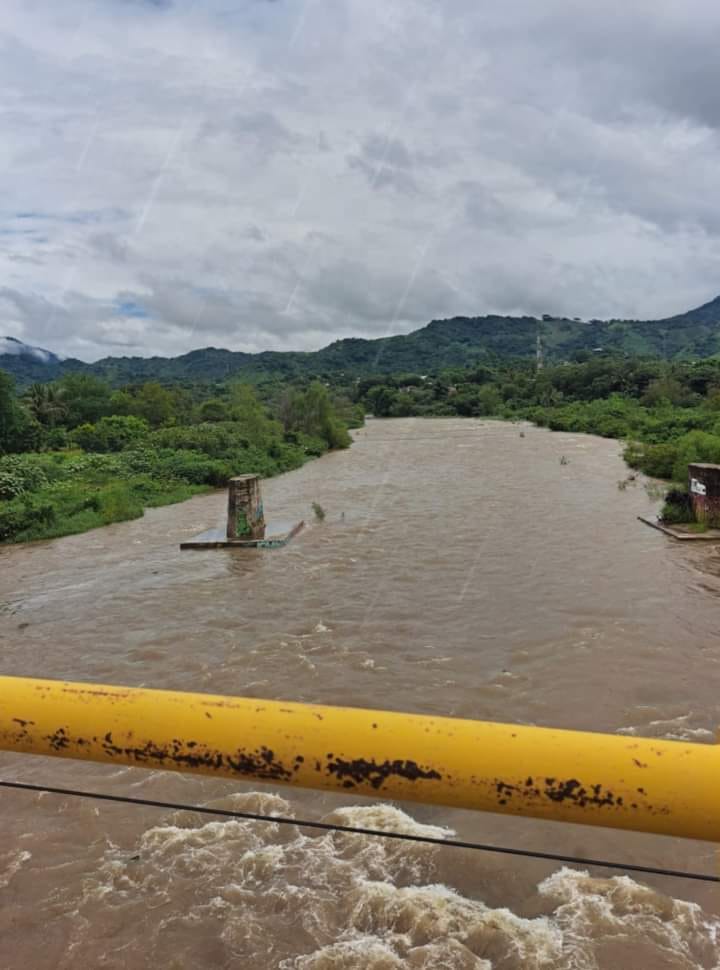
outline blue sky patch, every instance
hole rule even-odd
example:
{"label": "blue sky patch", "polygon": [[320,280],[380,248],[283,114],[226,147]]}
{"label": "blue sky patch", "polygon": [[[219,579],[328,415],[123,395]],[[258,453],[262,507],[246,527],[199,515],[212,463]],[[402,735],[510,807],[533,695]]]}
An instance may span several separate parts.
{"label": "blue sky patch", "polygon": [[136,302],[127,300],[129,301],[121,301],[116,304],[115,313],[120,316],[135,318],[147,318],[148,314],[144,307]]}

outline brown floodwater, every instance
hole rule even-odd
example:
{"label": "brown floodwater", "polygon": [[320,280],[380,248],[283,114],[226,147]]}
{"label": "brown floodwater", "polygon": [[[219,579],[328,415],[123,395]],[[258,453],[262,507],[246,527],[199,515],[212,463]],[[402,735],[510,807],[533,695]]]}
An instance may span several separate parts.
{"label": "brown floodwater", "polygon": [[[328,513],[283,550],[179,552],[178,542],[224,521],[224,493],[149,512],[140,520],[46,543],[0,549],[0,638],[2,673],[309,701],[711,742],[720,719],[720,550],[712,543],[676,543],[636,520],[658,506],[640,481],[618,488],[626,473],[618,442],[489,421],[406,419],[368,422],[352,446],[264,484],[265,506],[275,518],[312,520],[311,502],[319,502]],[[714,887],[657,877],[642,880],[541,862],[240,821],[211,821],[197,815],[5,791],[0,794],[0,968],[154,968],[282,968],[288,970],[435,968],[538,968],[656,970],[720,967],[720,896]],[[367,799],[3,753],[0,775],[8,779],[283,813],[420,832],[653,865],[718,872],[716,848],[704,843],[414,805],[379,804]]]}

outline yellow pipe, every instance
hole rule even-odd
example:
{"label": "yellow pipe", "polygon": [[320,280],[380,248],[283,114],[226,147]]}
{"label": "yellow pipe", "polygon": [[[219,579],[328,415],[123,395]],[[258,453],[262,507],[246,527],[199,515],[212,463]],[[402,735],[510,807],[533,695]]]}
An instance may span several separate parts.
{"label": "yellow pipe", "polygon": [[397,799],[720,841],[720,746],[636,738],[411,714],[0,676],[0,749],[18,752],[201,773],[253,782],[286,783],[310,788]]}

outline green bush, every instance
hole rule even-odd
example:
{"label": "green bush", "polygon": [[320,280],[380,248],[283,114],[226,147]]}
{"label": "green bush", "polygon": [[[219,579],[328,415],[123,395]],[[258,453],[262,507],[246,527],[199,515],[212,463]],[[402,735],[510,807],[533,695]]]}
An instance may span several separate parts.
{"label": "green bush", "polygon": [[199,452],[208,456],[221,458],[236,449],[247,447],[250,443],[238,424],[231,422],[207,422],[191,426],[162,428],[150,434],[148,444],[159,449],[190,450]]}
{"label": "green bush", "polygon": [[48,480],[47,476],[38,463],[23,456],[15,455],[10,455],[0,458],[0,500],[11,500],[29,492],[38,490],[46,485]]}
{"label": "green bush", "polygon": [[5,502],[0,505],[0,541],[5,541],[13,539],[22,532],[38,528],[45,528],[53,523],[56,518],[56,513],[52,503],[32,496],[26,496],[21,499],[16,499],[9,502]]}
{"label": "green bush", "polygon": [[127,482],[117,482],[105,488],[99,495],[99,511],[104,524],[115,522],[124,521],[139,517],[143,514],[143,504]]}
{"label": "green bush", "polygon": [[233,466],[230,462],[211,458],[203,454],[188,450],[167,450],[159,455],[155,470],[157,474],[166,479],[179,479],[192,484],[206,484],[220,487],[226,485],[229,478],[233,476],[234,472]]}
{"label": "green bush", "polygon": [[692,523],[695,519],[690,496],[686,490],[680,489],[672,489],[667,494],[660,515],[661,520],[667,524]]}
{"label": "green bush", "polygon": [[698,462],[720,463],[720,437],[697,429],[681,437],[676,443],[676,458],[673,468],[672,478],[677,481],[684,481],[687,477],[687,464]]}
{"label": "green bush", "polygon": [[158,473],[161,460],[159,453],[154,449],[141,446],[134,446],[124,452],[122,456],[126,468],[134,474],[145,474],[150,475]]}
{"label": "green bush", "polygon": [[69,447],[70,443],[70,435],[66,429],[61,427],[56,427],[45,430],[45,447],[49,450],[58,451]]}
{"label": "green bush", "polygon": [[624,454],[625,460],[631,467],[639,470],[651,477],[671,480],[677,459],[677,447],[675,443],[653,444],[634,443],[626,447]]}
{"label": "green bush", "polygon": [[208,399],[201,404],[198,410],[199,417],[201,422],[219,422],[226,421],[228,417],[229,405],[228,403],[218,399]]}
{"label": "green bush", "polygon": [[324,439],[304,434],[301,432],[296,432],[297,440],[299,445],[303,450],[305,454],[315,457],[323,455],[327,450],[327,444]]}
{"label": "green bush", "polygon": [[87,482],[102,483],[110,479],[120,477],[127,473],[123,458],[119,455],[96,453],[98,454],[80,454],[70,455],[62,468],[66,477],[82,478]]}
{"label": "green bush", "polygon": [[140,441],[146,437],[149,431],[149,425],[144,419],[133,416],[112,415],[101,419],[95,424],[86,423],[76,428],[72,434],[72,441],[88,452],[118,452]]}

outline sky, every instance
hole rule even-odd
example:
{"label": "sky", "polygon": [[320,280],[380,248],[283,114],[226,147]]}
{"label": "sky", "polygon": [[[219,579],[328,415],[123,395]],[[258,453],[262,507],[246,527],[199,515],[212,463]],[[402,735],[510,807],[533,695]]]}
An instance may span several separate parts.
{"label": "sky", "polygon": [[610,0],[592,5],[570,0],[62,0],[3,0],[0,39],[0,333],[86,361],[109,355],[177,355],[205,345],[247,351],[316,349],[344,336],[376,337],[409,332],[432,319],[489,313],[644,319],[668,316],[710,300],[720,293],[720,5],[714,0]]}

